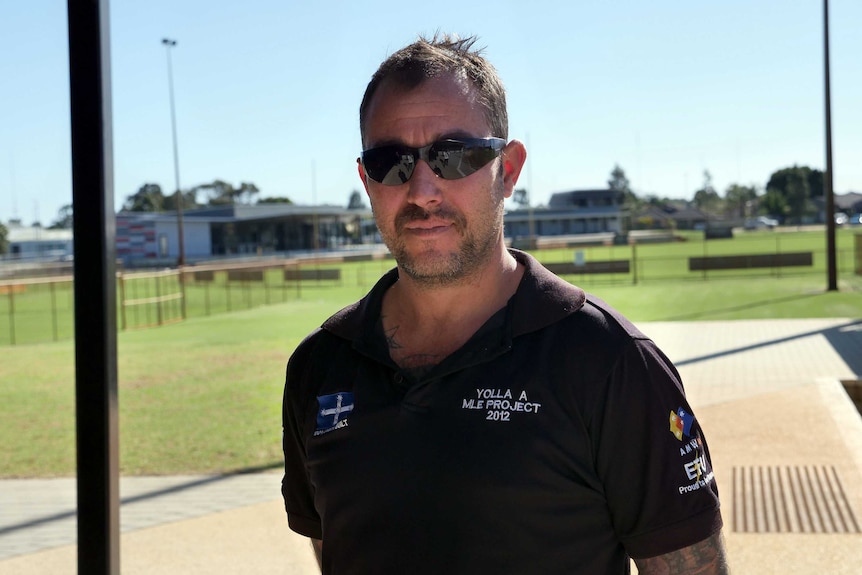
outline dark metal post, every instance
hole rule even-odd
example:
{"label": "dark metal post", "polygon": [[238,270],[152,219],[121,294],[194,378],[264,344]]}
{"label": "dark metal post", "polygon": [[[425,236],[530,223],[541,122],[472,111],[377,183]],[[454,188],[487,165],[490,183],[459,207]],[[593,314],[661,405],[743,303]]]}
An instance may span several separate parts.
{"label": "dark metal post", "polygon": [[833,182],[831,120],[830,70],[829,53],[829,29],[828,0],[824,0],[823,4],[824,14],[824,62],[825,96],[826,151],[826,168],[824,176],[824,185],[827,244],[827,273],[828,291],[837,291],[836,238]]}
{"label": "dark metal post", "polygon": [[115,224],[113,206],[112,141],[108,0],[68,0],[73,206],[77,207],[74,222],[74,280],[76,399],[78,572],[89,574],[119,574],[119,479],[116,340],[115,247]]}

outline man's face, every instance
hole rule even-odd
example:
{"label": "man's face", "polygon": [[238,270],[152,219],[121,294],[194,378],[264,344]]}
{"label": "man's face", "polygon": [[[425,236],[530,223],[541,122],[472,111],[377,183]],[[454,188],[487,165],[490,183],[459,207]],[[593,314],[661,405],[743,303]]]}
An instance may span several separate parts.
{"label": "man's face", "polygon": [[[445,180],[437,176],[425,161],[419,160],[410,179],[406,183],[394,186],[383,185],[366,177],[360,165],[360,171],[382,238],[394,256],[401,271],[416,281],[428,285],[441,285],[459,282],[489,261],[501,239],[504,199],[510,195],[513,187],[504,182],[501,158],[497,158],[473,174],[457,180]],[[492,136],[472,86],[450,75],[426,81],[415,89],[407,91],[385,82],[379,87],[368,108],[364,148],[396,143],[418,148],[443,138],[471,137],[478,138]]]}

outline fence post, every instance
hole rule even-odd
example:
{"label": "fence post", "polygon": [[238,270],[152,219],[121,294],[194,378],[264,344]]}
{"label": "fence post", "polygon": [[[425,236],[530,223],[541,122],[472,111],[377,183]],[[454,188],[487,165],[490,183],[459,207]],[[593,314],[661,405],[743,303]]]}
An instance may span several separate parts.
{"label": "fence post", "polygon": [[[776,251],[778,256],[780,256],[781,252],[780,243],[780,236],[776,234]],[[781,276],[781,265],[777,266],[777,271],[776,275],[779,279]]]}
{"label": "fence post", "polygon": [[855,234],[855,274],[862,276],[862,234]]}
{"label": "fence post", "polygon": [[56,343],[58,340],[58,327],[57,312],[56,303],[55,284],[54,280],[49,283],[51,295],[52,324],[53,332],[53,339]]}
{"label": "fence post", "polygon": [[119,278],[120,306],[121,324],[121,329],[124,330],[127,328],[125,299],[125,281],[124,274],[120,271]]}
{"label": "fence post", "polygon": [[184,267],[180,265],[178,276],[180,284],[181,304],[181,315],[184,322],[187,318],[187,308],[185,286],[185,276]]}
{"label": "fence post", "polygon": [[9,309],[10,342],[11,346],[16,344],[15,327],[15,322],[14,289],[14,285],[10,284],[8,287]]}
{"label": "fence post", "polygon": [[638,273],[637,258],[637,250],[636,248],[637,244],[636,240],[631,243],[631,251],[632,267],[633,277],[632,279],[633,285],[637,285],[638,280],[637,277]]}
{"label": "fence post", "polygon": [[156,274],[154,280],[155,278],[155,294],[157,321],[157,325],[163,325],[162,302],[160,296],[160,287],[161,275]]}
{"label": "fence post", "polygon": [[[210,315],[210,305],[209,282],[204,282],[205,294],[205,315],[208,316]],[[214,284],[214,278],[212,282]]]}

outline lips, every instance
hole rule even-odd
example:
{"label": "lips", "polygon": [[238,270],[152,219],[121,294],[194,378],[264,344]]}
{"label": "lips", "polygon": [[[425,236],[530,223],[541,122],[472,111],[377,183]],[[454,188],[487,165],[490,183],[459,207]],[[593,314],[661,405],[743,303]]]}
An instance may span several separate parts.
{"label": "lips", "polygon": [[412,222],[403,226],[403,229],[410,231],[430,231],[446,229],[452,226],[452,222],[434,221],[429,221]]}
{"label": "lips", "polygon": [[458,228],[463,222],[463,218],[453,211],[445,208],[438,210],[434,212],[430,212],[416,205],[409,205],[402,210],[398,215],[395,222],[396,229],[400,231],[404,231],[416,233],[432,233],[446,230],[453,227]]}

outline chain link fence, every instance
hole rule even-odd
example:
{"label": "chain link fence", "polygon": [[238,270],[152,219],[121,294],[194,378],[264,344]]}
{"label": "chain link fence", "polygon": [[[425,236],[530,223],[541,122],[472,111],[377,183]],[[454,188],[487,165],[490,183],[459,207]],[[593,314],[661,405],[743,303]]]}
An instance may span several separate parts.
{"label": "chain link fence", "polygon": [[[259,261],[188,266],[181,271],[176,269],[117,273],[118,327],[122,330],[149,328],[194,318],[321,296],[322,289],[347,301],[361,297],[394,263],[390,257],[354,256],[304,261],[271,259]],[[669,243],[618,245],[586,245],[575,243],[537,250],[534,255],[560,276],[577,285],[637,285],[647,282],[741,278],[785,277],[826,274],[826,249],[822,234],[769,233],[724,240],[701,241],[678,237]],[[74,288],[72,275],[0,280],[0,345],[18,345],[65,340],[74,337]],[[862,234],[843,234],[835,254],[840,278],[862,274]]]}

